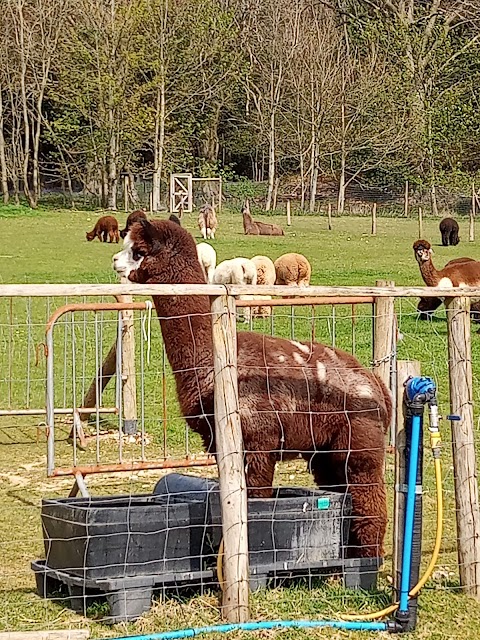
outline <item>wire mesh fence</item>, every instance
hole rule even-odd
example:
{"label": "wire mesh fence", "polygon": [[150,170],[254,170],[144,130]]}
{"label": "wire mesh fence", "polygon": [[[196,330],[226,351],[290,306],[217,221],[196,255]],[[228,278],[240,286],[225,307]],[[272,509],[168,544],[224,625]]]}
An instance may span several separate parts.
{"label": "wire mesh fence", "polygon": [[[160,624],[167,628],[211,621],[222,576],[222,499],[215,466],[184,470],[207,463],[207,445],[213,436],[212,349],[205,337],[211,333],[211,315],[193,318],[188,313],[160,318],[163,332],[147,306],[133,312],[137,431],[125,434],[123,385],[125,381],[118,356],[104,393],[102,366],[114,346],[122,354],[122,310],[104,310],[113,297],[79,296],[72,298],[2,298],[0,426],[2,457],[2,523],[3,626],[4,630],[82,627],[86,615],[94,629],[97,622],[131,622],[136,631]],[[282,605],[277,609],[271,586],[279,588],[286,603],[315,602],[313,616],[379,608],[392,597],[393,499],[395,488],[395,453],[368,440],[360,446],[353,441],[360,418],[380,425],[382,409],[369,371],[374,364],[375,305],[371,303],[314,305],[307,302],[275,307],[269,317],[244,320],[241,307],[237,308],[238,352],[256,353],[257,362],[238,360],[239,408],[243,428],[247,484],[255,489],[248,502],[250,581],[253,619],[268,602],[269,617],[282,616]],[[449,357],[445,311],[438,311],[430,323],[419,320],[416,297],[395,298],[395,341],[385,346],[391,387],[396,383],[397,360],[420,360],[422,372],[437,381],[440,414],[449,413]],[[435,590],[459,590],[455,492],[451,446],[443,450],[445,523],[440,559],[431,583]],[[98,310],[71,309],[58,318],[52,331],[54,435],[54,470],[63,469],[56,477],[46,478],[45,395],[48,375],[45,327],[59,305],[98,302]],[[425,453],[423,533],[423,562],[426,566],[435,541],[436,500],[433,470]],[[74,473],[87,468],[87,497],[68,499]],[[324,431],[343,423],[346,441],[314,437],[318,422]],[[16,600],[29,605],[29,617],[12,618],[10,612]],[[474,335],[471,344],[474,382],[478,377],[479,351]],[[84,425],[86,448],[75,438],[75,413]],[[359,500],[374,492],[372,511],[359,512]],[[359,517],[373,532],[369,540],[357,536]],[[92,413],[81,412],[92,384],[95,390]],[[386,533],[378,519],[385,489]],[[183,475],[165,475],[163,468],[178,467]],[[445,442],[451,439],[446,421],[441,426]],[[314,342],[325,344],[318,359]],[[320,388],[328,389],[320,401],[316,400]],[[366,469],[358,470],[359,460],[366,460]],[[385,473],[375,477],[374,465]],[[300,446],[297,433],[306,432]],[[245,423],[253,434],[246,438]],[[474,402],[479,385],[473,384]],[[89,475],[102,469],[109,474]]]}

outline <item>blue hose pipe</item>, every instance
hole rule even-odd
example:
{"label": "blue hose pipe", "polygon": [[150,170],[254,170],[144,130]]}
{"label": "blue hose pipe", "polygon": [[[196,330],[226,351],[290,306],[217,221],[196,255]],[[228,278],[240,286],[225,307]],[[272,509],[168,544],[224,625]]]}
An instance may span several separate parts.
{"label": "blue hose pipe", "polygon": [[217,633],[227,633],[235,631],[251,631],[266,630],[288,628],[316,628],[320,627],[329,628],[333,628],[352,631],[369,631],[374,632],[394,630],[391,622],[366,622],[315,620],[279,620],[275,621],[268,621],[226,624],[215,625],[177,630],[143,635],[126,636],[115,640],[180,640],[195,637],[202,634]]}
{"label": "blue hose pipe", "polygon": [[414,526],[415,512],[416,488],[419,453],[421,422],[421,415],[413,415],[409,464],[408,469],[407,494],[404,533],[404,542],[401,573],[399,608],[399,613],[407,613],[409,597]]}

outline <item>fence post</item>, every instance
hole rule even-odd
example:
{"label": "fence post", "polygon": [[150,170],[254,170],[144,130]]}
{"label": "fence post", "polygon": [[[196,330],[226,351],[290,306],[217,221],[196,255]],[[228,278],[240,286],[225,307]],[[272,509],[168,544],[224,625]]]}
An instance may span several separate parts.
{"label": "fence post", "polygon": [[418,212],[418,235],[419,239],[423,239],[423,214],[422,207],[419,207]]}
{"label": "fence post", "polygon": [[377,210],[377,202],[373,203],[372,212],[372,218],[371,235],[376,236],[377,232],[377,216],[376,218]]}
{"label": "fence post", "polygon": [[[390,389],[390,372],[392,356],[393,334],[395,322],[394,297],[380,297],[375,299],[373,338],[373,371]],[[376,287],[383,287],[394,286],[394,281],[377,280]]]}
{"label": "fence post", "polygon": [[330,202],[328,205],[328,230],[332,230],[332,205]]}
{"label": "fence post", "polygon": [[473,386],[471,352],[470,313],[470,300],[466,297],[458,297],[445,300],[447,312],[449,367],[450,407],[452,415],[460,415],[460,421],[451,421],[456,510],[458,557],[460,583],[467,594],[480,598],[480,518],[475,448],[475,429],[473,413]]}
{"label": "fence post", "polygon": [[470,214],[469,225],[469,241],[472,242],[475,240],[475,226],[476,204],[476,200],[475,183],[472,183],[472,198]]}
{"label": "fence post", "polygon": [[404,390],[404,383],[411,376],[421,376],[420,361],[397,360],[397,389],[393,390],[397,397],[396,408],[395,433],[395,481],[394,504],[394,529],[393,538],[394,542],[393,561],[393,576],[395,593],[398,598],[400,591],[400,581],[403,546],[403,532],[405,517],[405,494],[402,489],[406,481],[405,448],[404,414],[403,410]]}
{"label": "fence post", "polygon": [[407,179],[405,182],[405,188],[404,207],[404,211],[405,217],[407,217],[408,219],[409,213],[409,182]]}
{"label": "fence post", "polygon": [[128,182],[129,180],[128,175],[124,175],[124,208],[125,212],[128,212],[129,195],[128,192]]}
{"label": "fence post", "polygon": [[287,226],[291,226],[291,203],[289,199],[287,199],[286,204],[286,210]]}
{"label": "fence post", "polygon": [[243,443],[239,410],[237,370],[237,348],[235,299],[226,295],[213,298],[212,305],[214,369],[214,400],[216,452],[219,475],[222,519],[224,583],[222,603],[222,614],[229,623],[244,622],[249,619],[249,576],[247,510],[247,495],[243,453]]}
{"label": "fence post", "polygon": [[[123,400],[123,432],[126,434],[135,434],[137,431],[137,414],[136,389],[135,354],[134,310],[122,310],[122,378]],[[132,302],[133,300],[131,295],[119,296],[121,302]],[[130,284],[127,278],[121,277],[121,284]]]}

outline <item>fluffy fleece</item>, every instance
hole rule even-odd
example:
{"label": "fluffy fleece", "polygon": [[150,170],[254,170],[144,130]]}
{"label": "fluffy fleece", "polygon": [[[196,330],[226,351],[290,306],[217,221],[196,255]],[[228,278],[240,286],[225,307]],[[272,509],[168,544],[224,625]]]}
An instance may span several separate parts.
{"label": "fluffy fleece", "polygon": [[290,253],[280,256],[274,263],[276,274],[276,285],[287,285],[308,286],[310,282],[311,272],[311,265],[305,256],[297,253]]}
{"label": "fluffy fleece", "polygon": [[[389,393],[381,381],[349,354],[317,343],[302,343],[251,332],[239,332],[237,341],[238,361],[239,405],[245,454],[246,480],[250,497],[271,497],[276,462],[297,458],[301,454],[320,487],[351,492],[353,508],[348,553],[352,557],[382,556],[387,517],[384,473],[385,433],[391,418],[391,402]],[[180,407],[189,426],[201,436],[207,450],[215,452],[213,347],[210,303],[207,296],[172,296],[153,297],[168,358],[175,378]],[[168,221],[146,221],[133,225],[122,251],[114,257],[114,268],[134,283],[205,283],[205,277],[199,264],[194,240],[187,231]]]}
{"label": "fluffy fleece", "polygon": [[[213,277],[213,283],[218,284],[236,284],[257,285],[257,272],[255,264],[250,259],[239,257],[230,260],[226,260],[220,263],[216,268]],[[250,308],[245,307],[243,312],[244,322],[250,322]],[[240,296],[240,299],[249,299],[252,297],[247,295],[245,296]]]}
{"label": "fluffy fleece", "polygon": [[202,268],[204,274],[206,278],[207,282],[212,283],[215,270],[216,266],[216,252],[214,248],[207,243],[199,243],[197,246],[197,251],[198,259]]}

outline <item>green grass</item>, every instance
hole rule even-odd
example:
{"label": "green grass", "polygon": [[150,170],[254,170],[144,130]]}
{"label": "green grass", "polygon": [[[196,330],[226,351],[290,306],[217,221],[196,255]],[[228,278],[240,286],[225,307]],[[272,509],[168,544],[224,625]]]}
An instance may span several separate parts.
{"label": "green grass", "polygon": [[[59,604],[36,597],[30,561],[44,554],[39,509],[42,497],[67,496],[72,479],[47,479],[45,470],[46,448],[41,418],[0,418],[0,630],[90,627],[95,638],[219,622],[217,593],[210,593],[159,602],[137,623],[111,629],[95,621],[104,611],[101,604],[91,607],[88,621]],[[274,259],[288,250],[304,253],[313,265],[312,283],[330,285],[373,285],[377,279],[393,280],[399,285],[421,285],[421,279],[410,247],[417,236],[417,221],[386,218],[378,219],[378,237],[371,237],[369,218],[335,218],[330,233],[324,217],[297,216],[283,238],[244,237],[239,214],[226,211],[222,216],[215,246],[219,260],[241,255],[265,254]],[[51,210],[30,211],[21,207],[0,207],[0,283],[68,282],[73,283],[116,282],[110,261],[118,246],[85,241],[85,231],[91,229],[98,214],[91,211]],[[45,364],[42,347],[46,320],[55,308],[66,302],[63,298],[48,301],[0,300],[0,408],[44,406]],[[448,422],[441,425],[445,441],[444,462],[446,511],[445,532],[439,571],[421,598],[419,624],[412,638],[476,638],[480,617],[480,605],[459,592],[456,562],[454,505]],[[157,322],[152,320],[151,363],[146,363],[147,345],[143,343],[139,315],[136,324],[137,364],[144,356],[144,418],[149,440],[144,449],[148,460],[163,456],[164,429],[167,430],[167,454],[178,455],[185,451],[186,439],[193,452],[201,448],[196,438],[187,431],[176,404],[173,380],[162,358],[162,342]],[[387,578],[391,565],[388,557],[377,594],[364,594],[344,590],[334,581],[311,588],[305,585],[282,587],[252,595],[252,618],[329,617],[347,611],[370,610],[383,606],[390,596]],[[97,352],[92,316],[66,316],[55,331],[55,362],[56,406],[71,405],[73,392],[79,399],[95,373],[95,358],[104,356],[113,341],[116,327],[114,314],[98,315],[100,334]],[[290,308],[277,309],[274,321],[255,321],[253,329],[308,340],[314,331],[315,338],[354,352],[366,366],[371,360],[371,307],[359,304],[355,312],[355,324],[352,329],[352,308],[317,307],[313,321],[311,307],[297,308],[292,320]],[[433,323],[418,322],[415,313],[416,300],[397,302],[400,333],[399,358],[420,359],[423,373],[434,376],[438,384],[441,411],[448,410],[448,377],[445,321],[440,313]],[[94,494],[150,491],[159,472],[141,472],[131,475],[90,477],[89,484]],[[480,259],[480,247],[476,243],[450,248],[439,247],[438,220],[424,220],[424,235],[434,243],[434,261],[440,265],[463,254]],[[424,562],[433,547],[434,497],[431,468],[427,465],[425,493]],[[279,466],[277,483],[305,485],[312,482],[303,465],[293,462]],[[56,424],[56,462],[67,465],[72,463],[72,449],[65,441],[71,423],[59,419]],[[115,461],[118,456],[118,444],[110,438],[100,441],[101,461]],[[473,332],[472,353],[475,383],[480,375],[479,338]],[[137,443],[124,443],[123,459],[138,459],[140,448]],[[309,630],[308,636],[345,637],[346,633]],[[95,446],[79,455],[82,462],[96,462]],[[391,495],[393,483],[393,457],[388,456],[387,477]],[[102,431],[115,426],[115,419],[109,417],[97,425]],[[184,224],[198,236],[193,215],[187,216]],[[114,403],[114,386],[105,393],[105,404]],[[468,237],[467,222],[460,221],[462,239]],[[302,637],[306,632],[282,632],[285,637]],[[271,220],[283,224],[285,219],[273,216]],[[475,401],[480,385],[475,384]]]}

